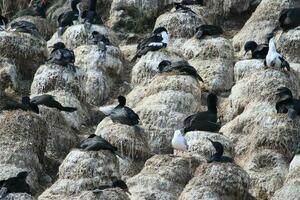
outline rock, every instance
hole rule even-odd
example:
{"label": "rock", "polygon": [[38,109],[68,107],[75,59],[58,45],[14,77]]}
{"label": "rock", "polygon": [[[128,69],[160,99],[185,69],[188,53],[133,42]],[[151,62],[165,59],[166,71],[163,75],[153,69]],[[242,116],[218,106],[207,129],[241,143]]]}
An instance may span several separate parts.
{"label": "rock", "polygon": [[190,180],[186,186],[178,199],[180,200],[205,199],[227,199],[233,200],[250,199],[251,196],[249,195],[248,190],[250,180],[248,174],[244,170],[232,163],[221,164],[219,163],[202,164],[196,170],[194,178]]}
{"label": "rock", "polygon": [[298,63],[300,62],[300,55],[299,57],[300,51],[300,27],[297,28],[293,29],[292,29],[287,32],[283,32],[279,39],[276,41],[277,47],[280,51],[286,58],[289,62],[293,62]]}
{"label": "rock", "polygon": [[128,157],[125,158],[127,159],[124,159],[118,158],[119,162],[119,165],[121,177],[122,180],[126,180],[134,176],[140,172],[143,168],[145,163],[145,161],[137,159],[133,159]]}
{"label": "rock", "polygon": [[15,90],[18,86],[18,79],[17,72],[17,68],[12,61],[6,58],[0,57],[0,90],[3,91],[10,88]]}
{"label": "rock", "polygon": [[194,36],[196,32],[196,28],[206,23],[202,17],[190,12],[179,12],[173,11],[175,12],[171,12],[165,13],[158,17],[155,24],[155,27],[165,27],[168,31],[170,35],[170,37],[178,37],[189,38]]}
{"label": "rock", "polygon": [[101,186],[106,185],[111,185],[111,180],[120,178],[117,158],[112,154],[108,151],[91,151],[87,152],[81,151],[76,149],[70,152],[63,162],[59,169],[59,177],[57,181],[49,188],[45,191],[39,196],[39,200],[54,199],[69,199],[73,196],[79,196],[85,191],[91,191]]}
{"label": "rock", "polygon": [[252,75],[252,73],[254,73],[260,70],[264,69],[265,66],[264,65],[263,60],[256,59],[253,59],[249,60],[245,60],[239,61],[235,64],[234,69],[234,80],[237,81],[241,80],[242,79]]}
{"label": "rock", "polygon": [[[2,4],[6,6],[2,6],[1,9],[2,14],[6,17],[11,17],[18,11],[24,9],[28,7],[28,0],[19,0],[13,1],[7,0],[3,0]],[[6,15],[3,14],[5,13]]]}
{"label": "rock", "polygon": [[41,162],[43,161],[47,138],[48,133],[46,123],[37,115],[31,112],[17,111],[4,111],[0,116],[0,147],[0,180],[4,180],[11,177],[15,177],[19,172],[24,171],[30,172],[27,178],[27,181],[34,195],[40,190],[43,183],[41,179],[44,175]]}
{"label": "rock", "polygon": [[266,42],[266,35],[272,32],[274,28],[278,25],[278,18],[281,11],[289,6],[289,1],[285,0],[284,1],[280,0],[262,0],[262,1],[257,8],[250,18],[246,23],[239,33],[234,36],[233,41],[233,45],[236,52],[240,52],[239,57],[244,53],[244,44],[248,41],[252,40],[258,43],[258,44]]}
{"label": "rock", "polygon": [[21,78],[26,80],[30,80],[41,63],[42,64],[46,59],[46,43],[45,41],[30,34],[26,33],[10,32],[6,32],[2,31],[0,34],[0,56],[5,57],[12,60],[16,65],[18,70],[22,76]]}
{"label": "rock", "polygon": [[152,199],[177,199],[179,196],[185,185],[190,179],[195,169],[202,161],[197,160],[193,157],[172,157],[168,155],[155,155],[146,162],[144,167],[142,171],[138,174],[132,178],[128,179],[127,183],[129,187],[130,192],[132,193],[131,198],[133,200],[137,199],[141,200]]}
{"label": "rock", "polygon": [[36,198],[33,198],[35,197],[28,195],[30,194],[22,193],[12,193],[8,194],[5,198],[2,198],[2,200],[36,200]]}

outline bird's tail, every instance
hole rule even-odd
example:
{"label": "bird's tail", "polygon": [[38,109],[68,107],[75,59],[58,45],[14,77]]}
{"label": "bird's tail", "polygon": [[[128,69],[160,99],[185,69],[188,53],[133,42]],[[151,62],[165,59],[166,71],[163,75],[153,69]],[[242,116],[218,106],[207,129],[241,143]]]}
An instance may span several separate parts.
{"label": "bird's tail", "polygon": [[61,111],[69,112],[73,112],[77,111],[77,108],[73,107],[63,107],[62,106]]}
{"label": "bird's tail", "polygon": [[197,75],[197,79],[202,82],[204,82],[204,81],[200,75],[198,73]]}
{"label": "bird's tail", "polygon": [[138,56],[138,54],[136,54],[131,60],[131,62],[135,62],[137,60]]}

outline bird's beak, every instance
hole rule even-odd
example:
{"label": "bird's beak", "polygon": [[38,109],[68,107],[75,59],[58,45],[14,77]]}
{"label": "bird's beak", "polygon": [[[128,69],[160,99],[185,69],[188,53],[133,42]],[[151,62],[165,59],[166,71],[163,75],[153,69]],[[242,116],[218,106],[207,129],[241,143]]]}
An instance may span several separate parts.
{"label": "bird's beak", "polygon": [[130,189],[125,189],[124,191],[130,195],[132,195],[129,190]]}
{"label": "bird's beak", "polygon": [[50,46],[47,48],[54,48],[54,46]]}

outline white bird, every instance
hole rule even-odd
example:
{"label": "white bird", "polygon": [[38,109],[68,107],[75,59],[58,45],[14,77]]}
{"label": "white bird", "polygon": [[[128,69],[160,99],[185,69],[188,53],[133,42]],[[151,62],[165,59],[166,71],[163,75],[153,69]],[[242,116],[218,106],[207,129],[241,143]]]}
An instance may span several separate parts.
{"label": "white bird", "polygon": [[174,155],[178,155],[177,154],[176,150],[182,151],[180,152],[186,151],[188,150],[188,146],[187,142],[185,138],[182,134],[180,130],[176,130],[174,133],[174,135],[171,142],[172,144],[173,149],[174,147]]}
{"label": "white bird", "polygon": [[289,70],[290,72],[290,66],[289,64],[283,56],[277,52],[275,44],[275,39],[274,37],[270,39],[269,44],[269,49],[268,53],[266,57],[265,64],[268,67],[275,68],[277,69],[286,68],[288,72]]}
{"label": "white bird", "polygon": [[104,115],[109,116],[113,110],[117,105],[107,105],[109,106],[105,106],[99,107],[99,109]]}

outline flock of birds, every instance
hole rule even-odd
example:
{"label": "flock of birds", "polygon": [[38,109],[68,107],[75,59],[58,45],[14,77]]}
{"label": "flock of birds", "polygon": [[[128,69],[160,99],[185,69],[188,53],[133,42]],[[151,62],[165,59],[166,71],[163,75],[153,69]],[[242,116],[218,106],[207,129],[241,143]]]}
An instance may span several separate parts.
{"label": "flock of birds", "polygon": [[[253,59],[265,59],[265,65],[270,68],[283,69],[290,71],[290,66],[286,59],[276,49],[274,35],[280,28],[284,31],[300,26],[300,8],[293,8],[283,10],[280,15],[279,20],[280,27],[276,28],[273,32],[267,35],[268,40],[268,44],[258,44],[254,41],[249,41],[245,43],[244,47],[245,53],[251,51]],[[210,93],[207,97],[207,111],[195,113],[184,120],[182,129],[175,131],[171,143],[175,151],[188,151],[188,146],[184,134],[191,131],[201,131],[218,132],[221,127],[218,117],[217,104],[218,98],[216,94]],[[75,24],[79,22],[84,24],[87,31],[90,32],[91,24],[103,24],[103,21],[96,11],[97,0],[89,0],[89,9],[85,11],[81,11],[80,6],[81,0],[71,0],[71,11],[62,13],[58,18],[58,36],[61,37],[67,27]],[[40,105],[66,112],[74,112],[78,109],[74,107],[65,107],[55,99],[55,96],[45,94],[31,98],[27,96],[23,97],[21,103],[8,99],[1,110],[17,110],[32,111],[38,114]],[[138,44],[136,53],[131,62],[133,62],[144,55],[151,51],[158,51],[168,46],[170,40],[168,30],[163,27],[157,27],[153,32],[152,36],[144,39]],[[123,96],[118,96],[119,105],[112,107],[106,112],[114,123],[118,123],[130,126],[138,126],[140,119],[138,115],[130,108],[126,106],[126,98]],[[276,95],[280,98],[276,105],[276,109],[278,113],[288,113],[288,117],[293,119],[300,114],[300,100],[294,98],[289,88],[283,87],[277,89]],[[52,50],[47,62],[55,64],[72,69],[69,71],[76,73],[75,58],[73,50],[68,49],[63,42],[58,42],[51,46]],[[179,75],[187,75],[192,77],[201,82],[205,82],[198,73],[196,69],[185,60],[175,61],[164,60],[159,63],[158,68],[158,73],[175,73]],[[26,193],[31,194],[30,186],[26,183],[26,179],[29,173],[23,170],[15,177],[0,181],[0,199],[6,196],[10,193]],[[100,136],[93,134],[79,143],[77,148],[87,151],[93,151],[106,150],[123,159],[117,148]],[[12,31],[29,33],[35,36],[39,35],[38,29],[33,23],[26,21],[22,21],[12,22],[7,30],[8,19],[0,15],[0,31]],[[38,3],[24,10],[18,12],[14,18],[27,15],[34,16],[46,17],[47,0],[40,0]],[[97,45],[102,56],[101,58],[105,60],[106,48],[111,44],[108,38],[98,32],[94,31],[90,33],[90,40],[91,44]],[[206,161],[211,162],[234,162],[232,158],[223,155],[224,151],[224,145],[217,141],[213,141],[208,138],[216,152]],[[195,38],[200,40],[207,35],[218,35],[223,33],[222,27],[214,25],[201,25],[196,29]],[[195,15],[197,14],[185,5],[198,4],[203,4],[202,0],[184,0],[180,3],[175,3],[176,12],[189,12]],[[107,188],[113,188],[118,187],[129,193],[128,188],[125,182],[121,180],[116,180],[110,185],[106,185],[95,190],[93,192],[98,193]]]}

